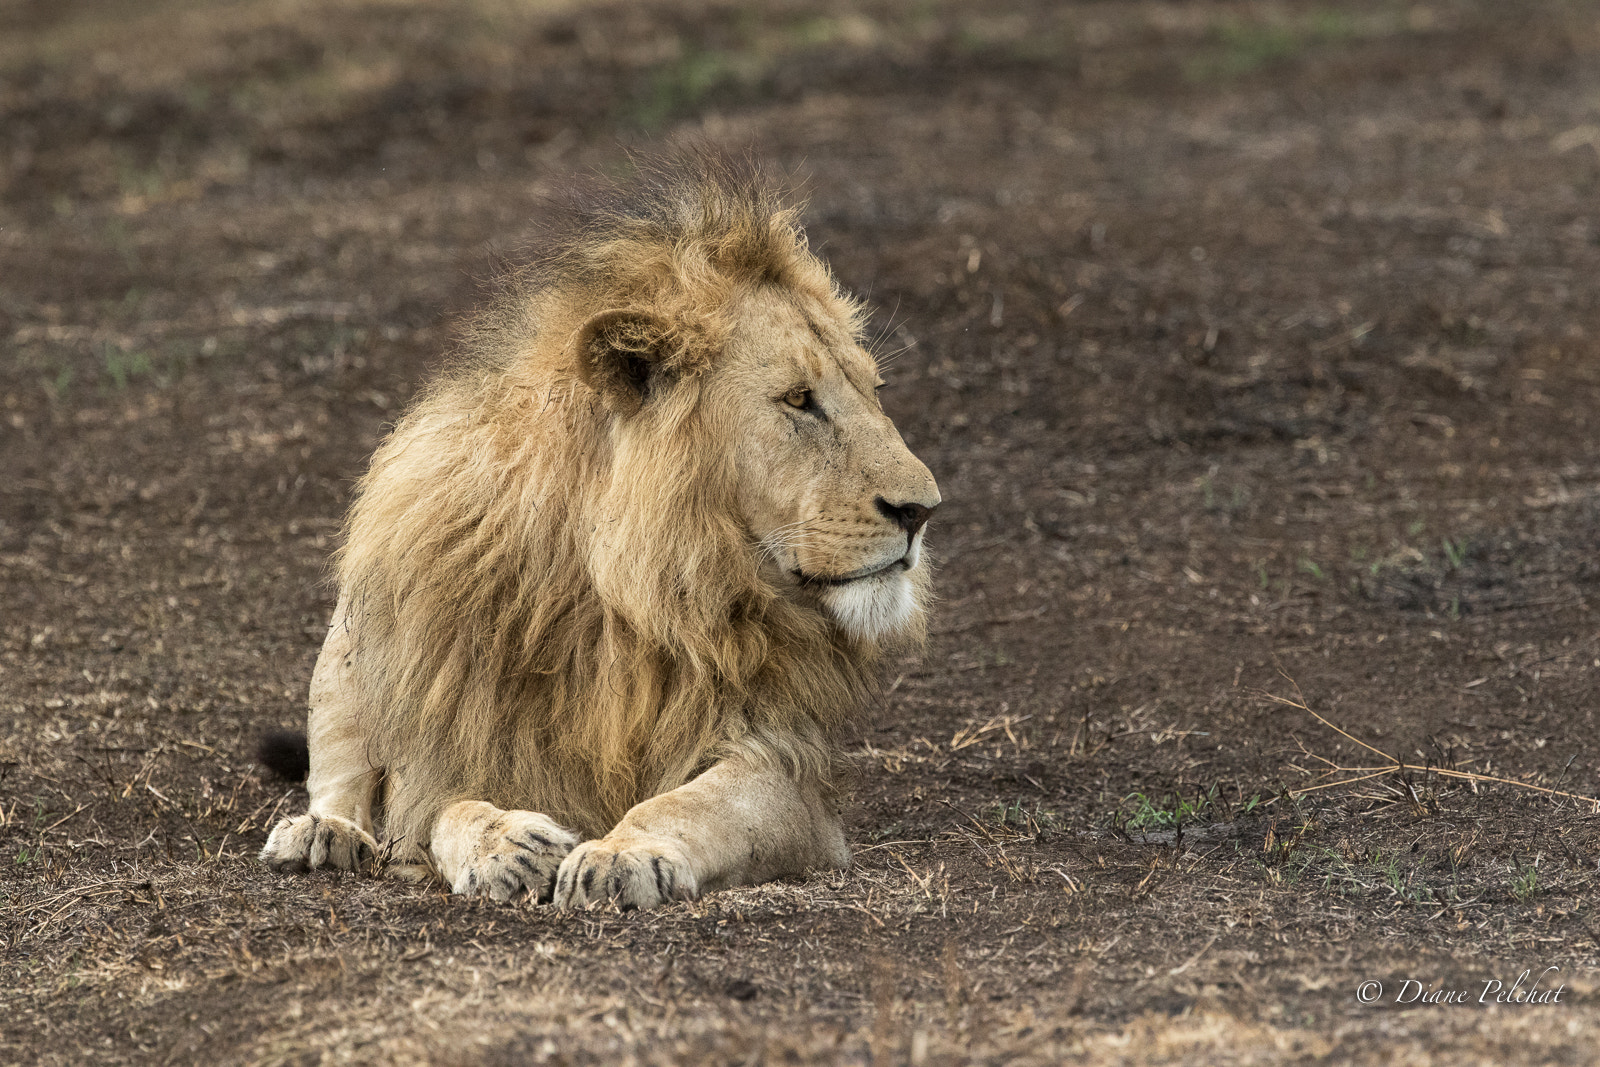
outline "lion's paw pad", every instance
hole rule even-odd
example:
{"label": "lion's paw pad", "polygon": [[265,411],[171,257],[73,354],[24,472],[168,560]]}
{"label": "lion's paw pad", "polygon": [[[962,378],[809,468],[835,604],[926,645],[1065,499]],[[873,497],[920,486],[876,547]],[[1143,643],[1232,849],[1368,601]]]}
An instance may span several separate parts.
{"label": "lion's paw pad", "polygon": [[615,840],[608,838],[586,842],[574,849],[562,864],[558,877],[554,902],[558,907],[573,908],[599,903],[613,903],[625,910],[648,908],[679,900],[692,900],[698,896],[698,885],[685,855],[676,843],[666,839],[632,837]]}
{"label": "lion's paw pad", "polygon": [[335,816],[318,816],[308,814],[281,820],[272,831],[259,857],[266,866],[281,873],[302,873],[317,869],[358,870],[370,866],[378,855],[378,845],[373,837],[351,821]]}
{"label": "lion's paw pad", "polygon": [[481,850],[457,872],[451,886],[453,892],[469,895],[487,895],[497,901],[509,901],[525,895],[536,902],[548,902],[552,896],[559,867],[578,840],[577,836],[539,813],[511,811],[503,814],[487,835]]}

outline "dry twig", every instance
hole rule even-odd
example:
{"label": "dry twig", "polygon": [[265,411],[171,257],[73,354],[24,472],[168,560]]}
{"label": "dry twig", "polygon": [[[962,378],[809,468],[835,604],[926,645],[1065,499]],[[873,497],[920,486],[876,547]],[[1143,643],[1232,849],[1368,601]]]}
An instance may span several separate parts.
{"label": "dry twig", "polygon": [[[1285,673],[1284,678],[1295,688],[1297,700],[1262,691],[1262,695],[1275,703],[1304,711],[1322,724],[1358,746],[1375,754],[1388,762],[1377,766],[1345,766],[1301,748],[1306,754],[1329,768],[1317,783],[1288,791],[1290,795],[1296,796],[1353,784],[1386,774],[1409,771],[1437,774],[1441,777],[1462,780],[1473,784],[1482,783],[1504,784],[1553,796],[1568,798],[1588,803],[1593,813],[1600,813],[1600,798],[1535,785],[1513,779],[1444,767],[1409,764],[1355,737],[1309,707],[1297,682]],[[1321,780],[1335,775],[1347,775],[1332,782]]]}

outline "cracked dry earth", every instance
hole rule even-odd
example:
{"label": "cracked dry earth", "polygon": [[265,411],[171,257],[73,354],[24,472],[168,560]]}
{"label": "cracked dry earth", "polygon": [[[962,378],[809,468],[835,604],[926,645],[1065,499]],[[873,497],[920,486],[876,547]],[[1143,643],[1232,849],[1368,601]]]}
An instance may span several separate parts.
{"label": "cracked dry earth", "polygon": [[[1589,1062],[1600,1035],[1596,988],[1597,710],[1600,339],[1600,20],[1587,5],[1219,3],[467,3],[153,0],[144,4],[13,3],[0,16],[0,1063],[980,1063]],[[927,655],[891,664],[883,698],[850,728],[852,869],[628,915],[497,904],[365,877],[274,877],[253,860],[270,824],[305,798],[252,763],[262,730],[296,726],[331,597],[324,575],[353,479],[549,191],[572,174],[625,167],[624,149],[690,133],[759,152],[805,177],[810,235],[847,286],[870,297],[891,383],[884,402],[946,496],[930,536],[941,598]]]}

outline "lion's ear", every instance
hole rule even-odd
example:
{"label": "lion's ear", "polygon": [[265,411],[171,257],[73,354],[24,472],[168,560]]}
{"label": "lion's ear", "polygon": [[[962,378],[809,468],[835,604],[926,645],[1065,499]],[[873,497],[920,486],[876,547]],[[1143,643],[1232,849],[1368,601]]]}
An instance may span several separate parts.
{"label": "lion's ear", "polygon": [[649,400],[652,394],[668,385],[670,372],[662,365],[664,332],[661,322],[646,314],[623,309],[603,311],[590,318],[579,330],[574,342],[577,373],[617,413],[624,416],[634,414]]}

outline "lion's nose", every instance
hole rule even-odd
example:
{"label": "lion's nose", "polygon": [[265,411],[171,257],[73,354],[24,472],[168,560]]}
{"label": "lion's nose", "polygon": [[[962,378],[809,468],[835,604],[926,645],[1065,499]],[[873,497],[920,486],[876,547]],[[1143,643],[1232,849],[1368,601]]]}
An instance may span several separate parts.
{"label": "lion's nose", "polygon": [[926,523],[934,508],[917,503],[892,504],[882,497],[876,497],[875,504],[878,511],[886,518],[894,522],[910,536],[914,536]]}

